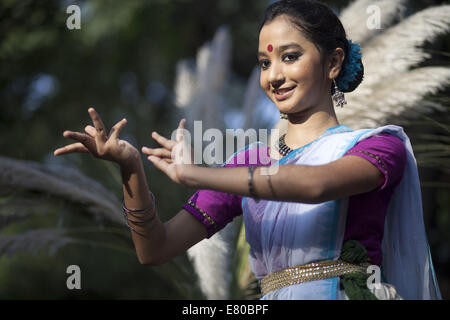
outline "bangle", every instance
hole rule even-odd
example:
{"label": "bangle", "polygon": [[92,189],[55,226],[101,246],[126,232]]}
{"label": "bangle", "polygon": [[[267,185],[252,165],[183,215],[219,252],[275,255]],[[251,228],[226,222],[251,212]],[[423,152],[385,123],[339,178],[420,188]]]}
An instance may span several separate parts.
{"label": "bangle", "polygon": [[125,205],[124,201],[122,202],[123,204],[123,211],[130,214],[135,217],[139,217],[140,213],[142,215],[151,209],[155,208],[155,198],[152,192],[150,192],[150,194],[152,198],[152,204],[148,207],[144,209],[128,209]]}
{"label": "bangle", "polygon": [[131,226],[128,222],[128,220],[126,220],[126,223],[130,230],[134,231],[136,233],[145,238],[147,238],[145,235],[139,232]]}
{"label": "bangle", "polygon": [[126,220],[131,222],[135,224],[142,224],[152,221],[156,216],[156,214],[154,214],[149,218],[148,219],[139,221],[131,219],[127,216],[126,212],[124,212],[124,217]]}
{"label": "bangle", "polygon": [[266,174],[267,179],[271,192],[274,197],[275,200],[279,200],[278,199],[275,193],[273,186],[271,182],[270,176],[272,175],[268,174],[269,169],[267,169]]}
{"label": "bangle", "polygon": [[259,201],[254,188],[253,183],[253,176],[254,172],[257,167],[253,166],[249,166],[248,169],[248,185],[250,196],[256,200],[254,201]]}
{"label": "bangle", "polygon": [[156,216],[156,212],[150,217],[147,219],[139,221],[137,220],[130,219],[127,214],[129,214],[135,218],[141,218],[146,215],[147,212],[151,210],[155,210],[156,208],[155,203],[155,199],[153,193],[150,192],[152,199],[152,204],[148,207],[144,209],[128,209],[125,205],[123,200],[123,213],[125,220],[126,224],[130,229],[131,230],[143,237],[147,238],[145,235],[139,232],[134,228],[131,226],[129,222],[131,222],[134,224],[141,225],[148,222],[153,221]]}

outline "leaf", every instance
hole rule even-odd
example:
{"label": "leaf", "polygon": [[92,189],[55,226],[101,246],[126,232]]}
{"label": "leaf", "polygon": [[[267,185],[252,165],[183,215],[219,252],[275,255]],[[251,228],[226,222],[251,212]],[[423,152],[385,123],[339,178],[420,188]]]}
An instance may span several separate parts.
{"label": "leaf", "polygon": [[21,252],[25,252],[33,254],[37,254],[42,249],[46,249],[51,256],[55,254],[59,249],[70,243],[77,243],[78,240],[66,236],[64,229],[37,229],[20,234],[0,237],[0,255],[4,255],[11,256]]}
{"label": "leaf", "polygon": [[47,194],[61,197],[69,201],[85,205],[89,213],[96,215],[100,215],[113,222],[124,223],[121,211],[121,204],[114,194],[105,189],[102,185],[95,181],[86,177],[78,170],[66,167],[53,165],[44,165],[37,162],[20,160],[4,157],[0,157],[0,188],[12,188],[15,190],[22,190],[39,191]]}

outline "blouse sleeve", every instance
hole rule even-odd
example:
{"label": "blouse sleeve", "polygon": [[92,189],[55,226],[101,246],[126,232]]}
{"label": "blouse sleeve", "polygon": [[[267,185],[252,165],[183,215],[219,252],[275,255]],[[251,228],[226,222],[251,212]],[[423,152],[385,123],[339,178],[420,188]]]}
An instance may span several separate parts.
{"label": "blouse sleeve", "polygon": [[[212,190],[197,190],[182,207],[190,213],[206,227],[208,239],[214,234],[222,229],[237,216],[242,215],[242,209],[241,204],[242,196],[234,194],[229,194]],[[258,164],[266,165],[264,161],[268,162],[268,149],[265,148],[258,151],[258,149],[250,150],[246,149],[237,153],[228,159],[222,167],[231,167],[248,166],[253,160]]]}
{"label": "blouse sleeve", "polygon": [[406,162],[406,150],[402,141],[394,135],[386,133],[374,135],[357,143],[354,147],[347,151],[345,155],[354,155],[359,156],[369,161],[383,173],[384,177],[384,183],[375,190],[383,190],[389,187],[394,187],[398,185],[402,177]]}
{"label": "blouse sleeve", "polygon": [[214,234],[223,228],[236,217],[242,214],[241,203],[241,196],[233,194],[229,194],[211,190],[199,190],[181,207],[185,209],[204,225],[207,231],[207,238],[210,238]]}

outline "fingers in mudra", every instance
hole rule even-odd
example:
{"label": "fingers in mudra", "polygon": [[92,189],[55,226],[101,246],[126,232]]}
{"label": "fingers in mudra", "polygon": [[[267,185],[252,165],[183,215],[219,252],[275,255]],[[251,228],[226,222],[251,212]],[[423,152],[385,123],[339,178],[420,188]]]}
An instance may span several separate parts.
{"label": "fingers in mudra", "polygon": [[153,132],[152,134],[152,138],[167,150],[172,151],[172,148],[176,145],[176,141],[170,140],[160,135],[156,132]]}
{"label": "fingers in mudra", "polygon": [[63,147],[55,150],[54,153],[55,156],[77,152],[84,153],[89,153],[89,148],[92,148],[92,138],[86,134],[67,130],[63,132],[63,137],[67,138],[79,141],[80,142],[70,144]]}
{"label": "fingers in mudra", "polygon": [[170,140],[160,135],[156,132],[152,132],[152,138],[158,142],[163,148],[154,148],[142,147],[142,152],[148,155],[148,160],[157,168],[165,173],[170,178],[177,183],[182,183],[182,177],[186,167],[178,165],[183,164],[190,164],[192,163],[190,155],[191,154],[191,150],[190,146],[186,144],[183,134],[184,127],[186,120],[182,119],[175,133]]}
{"label": "fingers in mudra", "polygon": [[107,139],[104,125],[100,117],[94,108],[90,108],[89,107],[88,112],[93,122],[96,132],[95,136],[95,140],[97,145],[98,146],[102,145]]}
{"label": "fingers in mudra", "polygon": [[84,130],[85,130],[85,131],[90,137],[94,138],[96,133],[96,132],[95,128],[89,125],[87,125]]}
{"label": "fingers in mudra", "polygon": [[143,147],[141,148],[142,152],[148,155],[147,159],[154,163],[156,161],[163,160],[165,163],[170,164],[172,163],[172,153],[173,147],[177,144],[176,141],[170,140],[156,132],[152,132],[152,138],[159,144],[164,148],[155,148]]}
{"label": "fingers in mudra", "polygon": [[181,119],[178,127],[176,131],[176,144],[172,151],[172,159],[175,163],[180,164],[191,164],[193,163],[192,159],[191,148],[187,141],[185,137],[186,131],[185,127],[186,119]]}
{"label": "fingers in mudra", "polygon": [[164,148],[153,148],[143,147],[142,152],[148,155],[148,159],[155,164],[161,160],[164,160],[165,163],[186,164],[191,164],[191,150],[190,146],[185,143],[184,133],[185,127],[186,119],[183,118],[180,122],[178,127],[175,132],[175,138],[173,134],[172,137],[176,140],[170,140],[162,136],[156,132],[152,132],[152,138]]}
{"label": "fingers in mudra", "polygon": [[[110,132],[107,137],[107,139],[118,139],[120,132],[127,122],[126,119],[123,119],[116,124],[116,125],[111,128]],[[90,136],[94,138],[98,131],[92,126],[89,125],[85,127],[85,132]]]}
{"label": "fingers in mudra", "polygon": [[110,153],[111,149],[116,147],[117,142],[121,129],[126,125],[126,119],[123,119],[114,125],[111,129],[110,134],[106,137],[106,130],[104,125],[100,117],[94,108],[89,108],[88,111],[91,118],[93,122],[95,131],[93,130],[91,126],[88,126],[84,129],[93,136],[95,140],[96,148],[96,153],[101,156],[104,156]]}
{"label": "fingers in mudra", "polygon": [[110,131],[108,135],[108,139],[113,139],[117,140],[119,137],[121,131],[125,126],[127,122],[128,121],[124,118],[113,126]]}
{"label": "fingers in mudra", "polygon": [[96,150],[99,155],[102,156],[109,153],[110,149],[116,147],[117,141],[119,137],[120,132],[127,122],[125,118],[115,124],[111,129],[107,137],[106,130],[101,118],[94,108],[89,108],[88,112],[92,120],[94,126],[93,127],[89,125],[85,127],[85,130],[95,141]]}
{"label": "fingers in mudra", "polygon": [[110,158],[105,156],[113,149],[120,145],[117,141],[121,130],[126,124],[126,119],[123,119],[113,126],[108,137],[105,133],[105,127],[100,117],[94,108],[89,108],[88,112],[95,126],[87,125],[84,129],[86,133],[75,132],[67,130],[63,133],[63,137],[79,141],[77,142],[58,149],[54,151],[54,156],[76,152],[91,153],[93,156],[103,158],[101,157]]}
{"label": "fingers in mudra", "polygon": [[151,155],[159,157],[165,159],[171,159],[171,151],[163,148],[153,148],[143,147],[142,150],[142,152],[148,155]]}
{"label": "fingers in mudra", "polygon": [[177,164],[192,164],[191,157],[191,150],[189,146],[184,143],[182,140],[176,144],[172,151],[171,155],[171,159]]}
{"label": "fingers in mudra", "polygon": [[76,152],[81,153],[89,153],[89,151],[82,143],[78,142],[79,143],[74,143],[61,148],[59,148],[54,151],[54,155],[57,156]]}

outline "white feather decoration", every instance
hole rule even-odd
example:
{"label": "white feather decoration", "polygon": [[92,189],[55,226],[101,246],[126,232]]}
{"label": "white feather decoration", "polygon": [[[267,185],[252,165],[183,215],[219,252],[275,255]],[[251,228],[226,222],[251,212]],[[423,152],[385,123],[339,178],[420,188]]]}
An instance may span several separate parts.
{"label": "white feather decoration", "polygon": [[196,85],[197,87],[196,79],[194,75],[194,71],[187,61],[180,61],[177,65],[176,69],[175,92],[175,103],[177,107],[182,108],[186,107],[193,99],[193,95],[196,91]]}
{"label": "white feather decoration", "polygon": [[253,112],[256,106],[261,95],[263,93],[259,84],[260,71],[258,67],[255,67],[252,72],[247,84],[243,106],[243,111],[245,119],[244,129],[247,129],[253,127],[252,124],[253,116]]}
{"label": "white feather decoration", "polygon": [[[191,67],[185,60],[178,64],[177,71],[175,91],[178,107],[182,108],[187,121],[188,126],[195,121],[202,120],[202,129],[217,128],[221,130],[225,129],[224,116],[226,108],[232,100],[227,94],[231,89],[228,83],[231,76],[230,60],[231,54],[231,39],[227,28],[221,26],[216,33],[212,41],[202,46],[198,52],[195,65]],[[197,274],[202,291],[208,299],[229,299],[232,276],[230,263],[234,250],[230,244],[236,235],[231,223],[223,229],[207,240],[203,240],[189,249],[187,253],[193,264]]]}
{"label": "white feather decoration", "polygon": [[188,61],[181,61],[177,67],[176,83],[175,87],[176,105],[184,110],[184,114],[187,120],[187,126],[190,126],[194,120],[202,120],[202,125],[204,129],[209,128],[215,128],[224,129],[224,112],[226,105],[226,93],[227,81],[229,77],[231,50],[231,41],[227,27],[220,27],[211,42],[204,45],[199,49],[194,67],[190,67]]}
{"label": "white feather decoration", "polygon": [[337,111],[340,121],[352,128],[364,128],[377,126],[381,123],[387,123],[392,115],[401,115],[407,117],[413,118],[420,114],[426,114],[436,110],[443,110],[442,106],[438,104],[419,104],[427,94],[435,94],[441,89],[450,84],[450,68],[442,67],[423,67],[386,78],[382,81],[371,87],[371,91],[363,95],[356,92],[351,94],[346,94],[346,98],[350,107]]}
{"label": "white feather decoration", "polygon": [[[340,19],[343,25],[349,39],[362,45],[382,30],[391,25],[394,20],[397,19],[403,15],[406,9],[405,2],[407,0],[381,0],[377,1],[371,0],[359,0],[351,3],[347,8],[343,9],[340,15]],[[368,26],[368,22],[371,18],[371,16],[375,16],[379,13],[380,23],[379,28]]]}
{"label": "white feather decoration", "polygon": [[231,281],[232,279],[231,260],[234,249],[231,245],[234,236],[233,229],[233,225],[229,224],[223,229],[212,236],[211,238],[203,240],[192,247],[188,251],[188,256],[192,261],[198,277],[201,290],[208,299],[215,300],[220,300],[229,299]]}
{"label": "white feather decoration", "polygon": [[366,76],[360,87],[370,86],[380,81],[384,81],[385,78],[405,71],[430,57],[431,56],[418,47],[427,41],[433,41],[437,36],[450,31],[450,5],[428,8],[413,15],[369,41],[362,49],[363,62]]}

